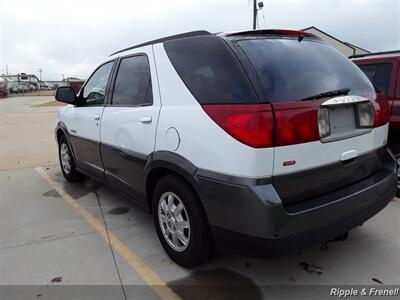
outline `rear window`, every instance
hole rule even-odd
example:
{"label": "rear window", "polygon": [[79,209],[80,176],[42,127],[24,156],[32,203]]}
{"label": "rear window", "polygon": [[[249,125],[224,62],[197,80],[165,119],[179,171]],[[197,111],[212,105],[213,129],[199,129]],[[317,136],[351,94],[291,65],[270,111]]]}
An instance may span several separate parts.
{"label": "rear window", "polygon": [[218,37],[212,36],[201,36],[175,40],[165,42],[164,45],[166,52],[172,64],[180,77],[190,91],[200,104],[249,103],[257,103],[259,102],[244,72],[242,67],[223,40]]}
{"label": "rear window", "polygon": [[264,101],[275,102],[279,102],[303,99],[317,94],[344,88],[351,88],[349,94],[370,97],[374,94],[373,86],[356,65],[331,46],[320,42],[305,39],[299,42],[297,39],[269,39],[262,38],[258,39],[252,39],[240,40],[237,42],[240,47],[248,57],[256,72],[263,95]]}
{"label": "rear window", "polygon": [[359,67],[366,75],[375,85],[378,89],[380,91],[384,93],[387,95],[389,87],[390,80],[392,69],[392,64],[390,63],[381,63],[379,64],[375,64],[359,65]]}

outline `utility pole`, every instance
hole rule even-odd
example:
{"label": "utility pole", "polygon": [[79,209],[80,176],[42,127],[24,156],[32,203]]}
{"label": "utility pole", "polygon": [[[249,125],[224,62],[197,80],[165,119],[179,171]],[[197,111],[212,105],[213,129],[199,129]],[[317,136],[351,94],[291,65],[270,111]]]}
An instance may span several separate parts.
{"label": "utility pole", "polygon": [[40,76],[39,75],[40,81],[42,81],[42,72],[43,72],[42,68],[39,68],[39,72]]}
{"label": "utility pole", "polygon": [[6,75],[8,76],[9,75],[8,72],[8,65],[6,63]]}
{"label": "utility pole", "polygon": [[257,29],[256,28],[257,11],[257,0],[253,0],[253,30]]}

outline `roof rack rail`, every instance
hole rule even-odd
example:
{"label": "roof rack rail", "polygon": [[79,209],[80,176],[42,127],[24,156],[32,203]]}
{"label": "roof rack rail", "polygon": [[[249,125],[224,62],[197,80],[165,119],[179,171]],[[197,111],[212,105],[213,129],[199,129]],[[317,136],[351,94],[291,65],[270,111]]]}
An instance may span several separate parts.
{"label": "roof rack rail", "polygon": [[400,50],[395,50],[391,51],[376,52],[372,53],[358,54],[357,54],[349,56],[349,58],[359,58],[367,56],[381,55],[388,54],[392,54],[399,53],[400,55]]}
{"label": "roof rack rail", "polygon": [[175,35],[165,37],[153,40],[143,43],[132,46],[115,52],[110,55],[111,56],[122,52],[140,47],[146,46],[158,43],[164,42],[169,40],[178,39],[189,37],[207,35],[213,35],[209,32],[204,30],[200,30],[196,31],[193,31]]}

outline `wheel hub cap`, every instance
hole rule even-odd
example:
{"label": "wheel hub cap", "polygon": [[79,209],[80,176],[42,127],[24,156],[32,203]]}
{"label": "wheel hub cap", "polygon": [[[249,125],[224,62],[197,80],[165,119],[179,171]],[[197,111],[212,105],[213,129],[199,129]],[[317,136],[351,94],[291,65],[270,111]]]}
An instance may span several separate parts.
{"label": "wheel hub cap", "polygon": [[190,237],[190,224],[188,215],[186,209],[183,204],[179,197],[175,194],[171,192],[165,192],[160,198],[158,209],[158,215],[160,227],[164,237],[170,247],[176,251],[180,252],[184,251],[187,247],[189,243]]}
{"label": "wheel hub cap", "polygon": [[68,148],[66,144],[64,142],[60,147],[60,154],[61,164],[63,169],[65,173],[69,174],[71,169],[71,160]]}

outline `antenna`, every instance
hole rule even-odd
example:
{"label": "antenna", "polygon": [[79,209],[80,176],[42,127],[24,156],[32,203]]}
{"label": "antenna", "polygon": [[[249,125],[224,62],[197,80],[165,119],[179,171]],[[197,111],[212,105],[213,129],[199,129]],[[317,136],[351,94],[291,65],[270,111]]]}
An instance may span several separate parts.
{"label": "antenna", "polygon": [[264,4],[262,1],[258,2],[257,0],[253,0],[253,30],[255,30],[257,26],[257,16],[258,10],[259,10],[263,9],[264,5]]}
{"label": "antenna", "polygon": [[257,0],[253,0],[253,30],[257,29],[256,28],[257,11]]}

